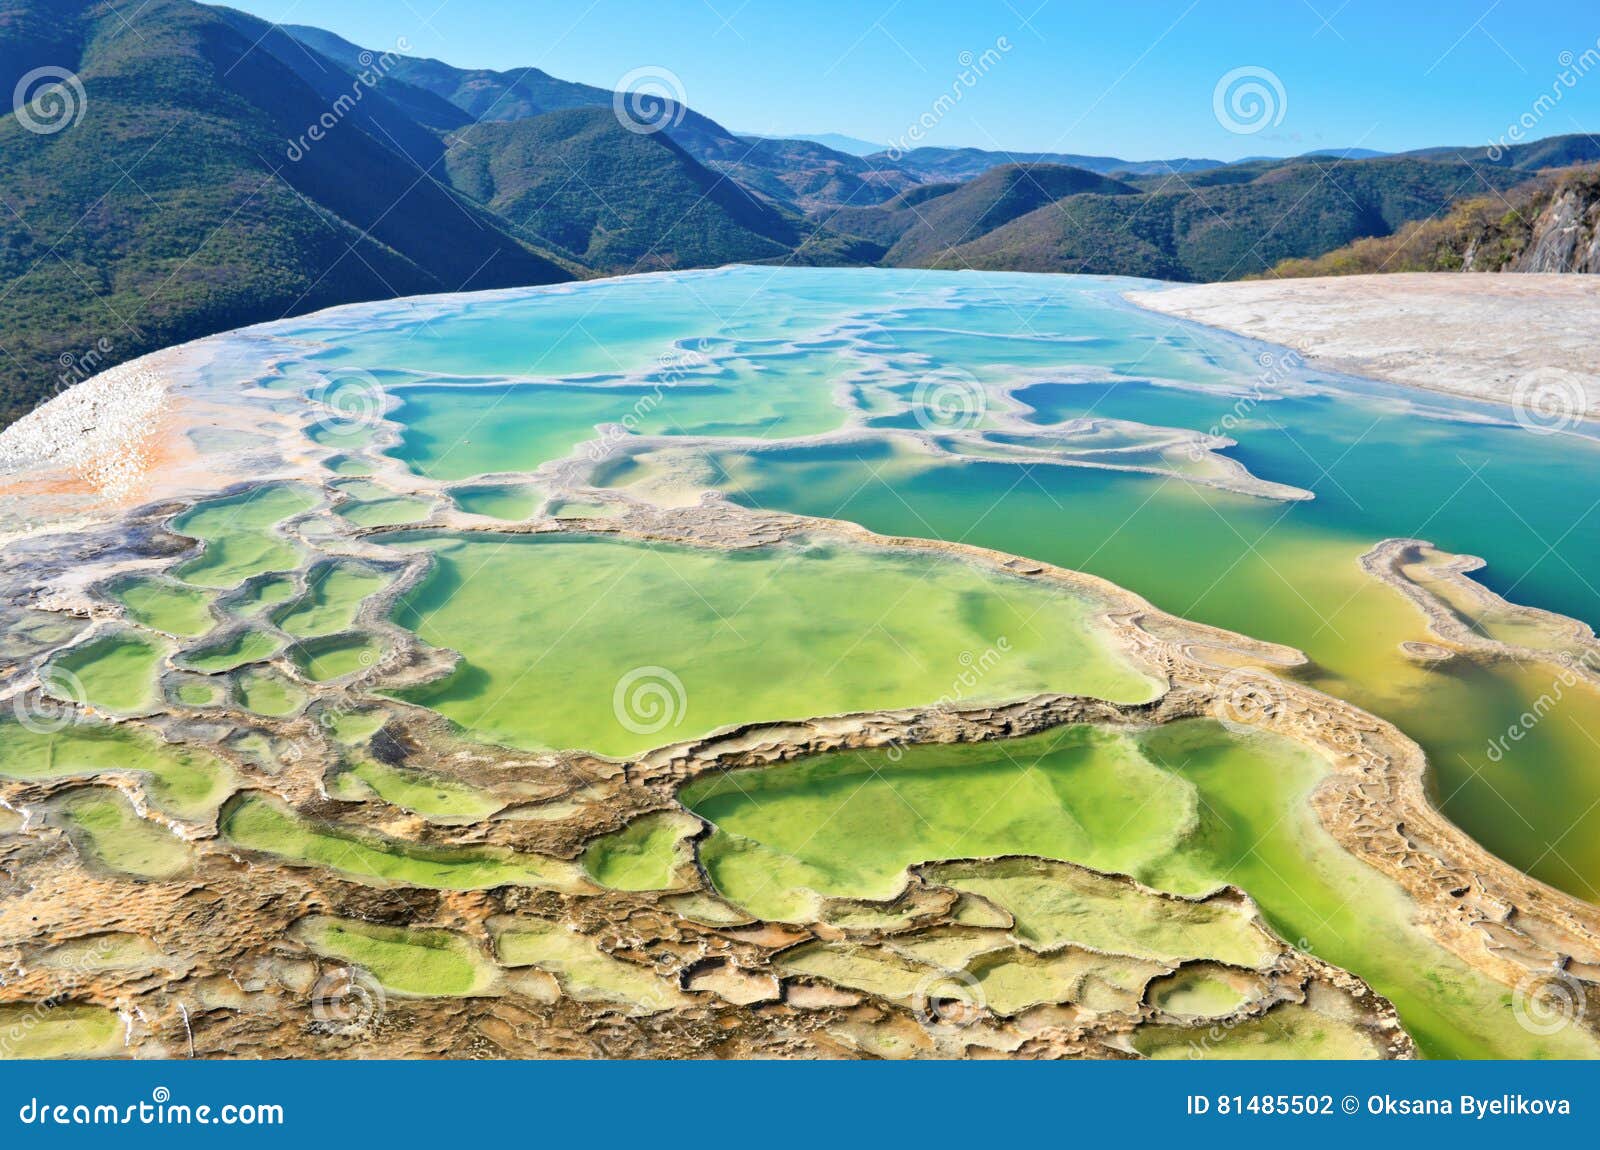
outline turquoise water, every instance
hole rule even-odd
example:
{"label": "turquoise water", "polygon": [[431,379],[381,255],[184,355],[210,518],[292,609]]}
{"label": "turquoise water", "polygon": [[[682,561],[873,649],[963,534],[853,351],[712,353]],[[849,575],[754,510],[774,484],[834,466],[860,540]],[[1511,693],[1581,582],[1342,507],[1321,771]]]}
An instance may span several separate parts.
{"label": "turquoise water", "polygon": [[1147,701],[1160,693],[1162,685],[1129,664],[1098,619],[1103,603],[939,555],[801,543],[736,552],[576,535],[477,535],[418,534],[395,541],[398,548],[427,548],[435,557],[428,577],[398,602],[393,618],[429,643],[459,652],[465,661],[453,674],[403,694],[500,743],[530,749],[582,748],[619,757],[736,724],[931,703],[943,697],[999,702],[1054,690],[1128,702]]}
{"label": "turquoise water", "polygon": [[851,271],[740,268],[683,276],[643,276],[581,284],[555,291],[522,292],[399,303],[390,313],[364,308],[345,324],[333,317],[294,323],[296,337],[327,340],[330,346],[308,363],[321,372],[340,368],[387,369],[433,375],[557,378],[613,376],[658,368],[677,342],[712,335],[741,340],[803,338],[866,309],[882,309],[928,297],[926,290],[905,277]]}
{"label": "turquoise water", "polygon": [[712,386],[673,378],[645,386],[579,386],[527,383],[499,384],[473,387],[425,385],[397,389],[402,402],[394,417],[405,426],[396,455],[421,474],[449,481],[497,472],[528,471],[571,453],[580,444],[594,439],[599,425],[621,425],[631,433],[647,435],[706,435],[758,438],[809,436],[833,430],[843,423],[847,412],[831,403],[828,382],[842,371],[825,352],[797,352],[792,354],[731,360],[723,369],[728,381]]}
{"label": "turquoise water", "polygon": [[[976,543],[1100,574],[1179,614],[1300,648],[1313,658],[1310,681],[1391,719],[1424,745],[1442,809],[1492,849],[1536,876],[1586,898],[1600,898],[1600,760],[1589,732],[1600,728],[1600,699],[1573,687],[1531,728],[1520,718],[1552,693],[1554,672],[1506,667],[1421,670],[1398,655],[1399,642],[1427,637],[1419,616],[1398,596],[1374,585],[1355,565],[1360,554],[1386,536],[1417,536],[1489,560],[1481,581],[1510,599],[1600,622],[1600,598],[1592,573],[1600,567],[1600,537],[1592,479],[1600,470],[1600,447],[1590,440],[1483,422],[1481,411],[1422,396],[1442,417],[1426,415],[1382,390],[1305,377],[1341,392],[1254,399],[1259,379],[1273,395],[1280,369],[1262,366],[1244,343],[1121,306],[1098,285],[1079,281],[1027,314],[1051,337],[1095,325],[1101,336],[1087,343],[1015,339],[1018,309],[979,305],[949,314],[950,332],[898,331],[872,339],[984,374],[986,364],[1028,365],[1059,354],[1077,376],[1086,355],[1099,354],[1132,377],[1087,383],[1038,383],[1018,390],[1035,427],[1096,416],[1223,434],[1239,442],[1230,453],[1258,476],[1314,491],[1311,503],[1279,504],[1156,478],[1031,465],[930,460],[877,443],[726,453],[712,460],[726,494],[745,505],[853,520],[876,530]],[[1162,386],[1138,375],[1227,389],[1231,395]],[[1002,344],[966,332],[1006,331]],[[1520,742],[1505,744],[1512,727],[1527,728]]]}
{"label": "turquoise water", "polygon": [[[1600,696],[1567,688],[1557,706],[1540,707],[1553,675],[1539,668],[1414,665],[1398,645],[1428,636],[1417,610],[1358,569],[1357,558],[1384,537],[1415,536],[1488,559],[1482,582],[1514,600],[1600,623],[1600,522],[1595,516],[1600,444],[1570,435],[1538,436],[1508,423],[1508,412],[1306,370],[1279,351],[1132,307],[1120,295],[1140,281],[959,273],[741,268],[579,285],[570,289],[419,300],[295,322],[293,336],[326,341],[323,350],[296,348],[301,371],[370,373],[391,389],[399,441],[385,449],[419,473],[447,481],[532,469],[567,456],[605,460],[595,478],[652,499],[679,485],[683,502],[712,486],[742,505],[852,520],[883,533],[969,542],[1100,574],[1175,613],[1302,649],[1312,661],[1301,677],[1392,720],[1425,747],[1440,807],[1493,851],[1540,878],[1585,898],[1600,898]],[[1004,445],[1058,438],[1066,449],[1139,442],[1122,431],[1083,428],[1099,418],[1226,436],[1238,442],[1227,453],[1260,478],[1314,492],[1311,502],[1277,503],[1166,477],[1004,461]],[[514,650],[503,668],[466,666],[454,682],[517,673]],[[984,430],[988,442],[957,444],[949,423]],[[771,698],[806,698],[807,683],[765,687]],[[929,389],[948,391],[954,409],[930,412]],[[649,611],[643,606],[622,613],[649,634]],[[686,435],[726,440],[675,450]],[[854,436],[818,443],[809,438],[845,429]],[[1123,458],[1144,467],[1160,459],[1148,453]],[[1549,711],[1530,728],[1521,718],[1529,710]]]}
{"label": "turquoise water", "polygon": [[[1417,536],[1490,561],[1482,581],[1513,600],[1600,622],[1600,522],[1593,514],[1600,445],[1484,422],[1485,409],[1301,370],[1275,350],[1138,309],[1119,296],[1138,281],[1018,275],[743,268],[537,291],[419,301],[298,325],[294,334],[329,341],[305,363],[326,373],[359,368],[397,386],[400,444],[390,450],[417,471],[447,480],[525,469],[599,445],[612,481],[653,497],[675,470],[626,458],[636,436],[729,436],[760,441],[693,451],[693,479],[747,505],[853,520],[880,532],[965,541],[1101,574],[1176,613],[1303,649],[1313,661],[1304,678],[1393,720],[1427,750],[1444,811],[1507,860],[1582,897],[1600,898],[1600,761],[1586,732],[1600,728],[1600,699],[1574,689],[1504,755],[1489,751],[1549,689],[1549,674],[1535,669],[1419,668],[1399,655],[1399,642],[1427,637],[1416,610],[1358,570],[1357,557],[1386,536]],[[951,385],[974,410],[954,412],[960,426],[984,427],[995,444],[1074,420],[1107,418],[1223,435],[1238,442],[1229,453],[1261,478],[1313,491],[1313,502],[1277,503],[1161,477],[932,455],[913,446],[927,420],[918,398],[931,383]],[[878,438],[813,446],[799,438],[848,426],[871,429]],[[595,426],[622,420],[627,433],[601,442]]]}
{"label": "turquoise water", "polygon": [[[1316,501],[1279,505],[1161,479],[997,463],[946,464],[841,458],[838,451],[765,456],[740,470],[729,495],[742,503],[852,519],[883,533],[928,535],[988,546],[1103,575],[1178,614],[1303,649],[1313,660],[1310,681],[1392,720],[1427,750],[1443,810],[1498,854],[1545,880],[1588,899],[1600,898],[1600,763],[1587,731],[1600,730],[1600,699],[1573,688],[1531,729],[1519,718],[1552,689],[1555,672],[1510,667],[1421,669],[1399,655],[1399,642],[1428,637],[1419,615],[1398,595],[1369,580],[1356,566],[1359,555],[1384,537],[1422,535],[1443,547],[1489,558],[1486,583],[1513,599],[1591,620],[1600,614],[1588,573],[1595,570],[1596,538],[1586,525],[1592,499],[1544,477],[1541,455],[1580,475],[1600,463],[1588,442],[1539,440],[1524,431],[1430,422],[1419,429],[1428,449],[1407,447],[1416,417],[1360,415],[1329,401],[1281,401],[1277,428],[1234,433],[1249,449],[1238,453],[1256,473],[1312,489]],[[1527,733],[1499,756],[1490,747],[1515,725]],[[1148,418],[1177,422],[1182,413],[1150,410]],[[1302,411],[1318,428],[1289,425]]]}

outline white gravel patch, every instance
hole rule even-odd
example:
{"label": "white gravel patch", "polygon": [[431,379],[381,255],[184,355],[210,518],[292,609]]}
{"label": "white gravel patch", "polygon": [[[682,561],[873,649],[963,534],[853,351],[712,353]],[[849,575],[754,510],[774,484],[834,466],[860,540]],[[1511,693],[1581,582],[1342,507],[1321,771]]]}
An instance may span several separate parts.
{"label": "white gravel patch", "polygon": [[1126,293],[1129,300],[1152,310],[1190,319],[1291,348],[1336,370],[1453,395],[1512,406],[1520,422],[1545,429],[1576,429],[1580,421],[1600,419],[1600,372],[1595,363],[1600,344],[1600,276],[1577,274],[1402,273],[1188,285]]}
{"label": "white gravel patch", "polygon": [[150,445],[171,392],[167,380],[158,372],[136,361],[109,369],[69,389],[0,432],[0,470],[12,472],[42,469],[62,469],[89,483],[101,495],[114,499],[132,492],[148,469]]}

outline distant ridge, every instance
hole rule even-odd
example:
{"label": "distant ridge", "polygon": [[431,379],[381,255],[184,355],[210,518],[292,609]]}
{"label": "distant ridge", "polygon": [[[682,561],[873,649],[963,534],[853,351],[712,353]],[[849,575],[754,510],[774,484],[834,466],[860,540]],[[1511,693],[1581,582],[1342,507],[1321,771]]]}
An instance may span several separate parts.
{"label": "distant ridge", "polygon": [[[908,266],[1142,275],[1182,280],[1237,279],[1401,233],[1404,258],[1485,267],[1592,270],[1600,265],[1593,180],[1581,175],[1508,221],[1500,197],[1553,170],[1600,164],[1600,139],[1578,133],[1510,146],[1437,147],[1389,157],[1351,148],[1233,163],[945,148],[851,154],[868,144],[835,134],[773,140],[741,134],[669,99],[619,101],[613,92],[532,69],[482,70],[362,47],[319,28],[276,26],[244,13],[185,0],[144,0],[136,38],[104,0],[0,0],[0,92],[42,66],[66,69],[81,85],[91,113],[55,132],[30,131],[13,109],[0,117],[0,286],[5,308],[0,334],[0,425],[92,370],[212,332],[355,300],[555,282],[577,277],[746,262]],[[1467,196],[1485,200],[1445,227],[1418,227]],[[1359,264],[1374,248],[1330,261]]]}
{"label": "distant ridge", "polygon": [[1231,162],[1237,164],[1268,162],[1277,162],[1287,159],[1329,158],[1338,159],[1362,159],[1375,158],[1393,154],[1379,150],[1357,147],[1335,148],[1315,149],[1287,157],[1283,156],[1263,155],[1247,156]]}
{"label": "distant ridge", "polygon": [[645,134],[625,130],[609,108],[569,108],[528,119],[481,124],[448,149],[445,164],[451,183],[513,223],[526,239],[600,272],[614,273],[772,259],[793,251],[810,230],[795,212],[787,212],[700,165],[664,133]]}
{"label": "distant ridge", "polygon": [[920,195],[923,189],[916,189],[879,208],[840,211],[834,223],[844,231],[867,224],[876,215],[884,217],[888,227],[867,226],[871,238],[888,246],[883,261],[895,265],[920,265],[935,262],[955,247],[977,240],[1028,214],[1069,197],[1090,196],[1140,196],[1136,187],[1084,169],[1061,165],[1031,164],[996,167],[965,183],[932,186],[938,194]]}
{"label": "distant ridge", "polygon": [[1363,160],[1300,159],[1218,167],[1175,182],[1166,176],[1127,176],[1118,181],[1137,194],[1086,191],[1054,199],[992,228],[964,228],[959,221],[975,214],[971,207],[956,217],[958,225],[914,244],[871,230],[874,221],[935,220],[941,203],[967,197],[993,173],[902,212],[885,206],[841,215],[835,224],[889,244],[888,260],[932,267],[1138,275],[1177,280],[1219,280],[1260,274],[1283,260],[1319,254],[1362,237],[1387,235],[1404,223],[1440,212],[1468,188],[1506,190],[1527,177],[1511,167],[1475,166],[1462,160],[1383,157]]}
{"label": "distant ridge", "polygon": [[1392,154],[1383,151],[1360,147],[1347,147],[1343,148],[1321,148],[1301,153],[1301,158],[1320,157],[1328,157],[1342,159],[1363,159],[1380,157]]}
{"label": "distant ridge", "polygon": [[794,134],[775,136],[765,133],[739,133],[750,138],[783,139],[819,144],[845,154],[860,157],[872,155],[883,151],[883,145],[837,133],[805,134]]}
{"label": "distant ridge", "polygon": [[900,154],[880,152],[868,158],[911,171],[929,180],[969,179],[993,168],[1009,164],[1046,164],[1068,166],[1103,174],[1153,174],[1198,172],[1224,166],[1224,161],[1184,157],[1167,160],[1131,161],[1115,157],[1054,153],[1007,152],[974,148],[950,148],[922,147]]}
{"label": "distant ridge", "polygon": [[1318,256],[1284,261],[1267,273],[1274,278],[1422,271],[1565,273],[1600,274],[1600,167],[1578,167],[1539,174],[1501,194],[1465,198],[1440,217],[1408,222],[1390,235],[1366,238]]}
{"label": "distant ridge", "polygon": [[13,114],[0,115],[0,182],[9,210],[0,212],[0,280],[5,294],[0,418],[9,423],[55,389],[73,383],[92,349],[95,369],[201,335],[359,299],[563,281],[582,271],[517,236],[507,223],[438,179],[418,178],[442,153],[442,141],[418,118],[427,112],[375,92],[344,108],[335,126],[314,143],[308,135],[350,83],[338,70],[262,20],[181,0],[149,0],[137,36],[121,35],[121,19],[109,5],[69,0],[0,0],[0,84],[9,94],[27,70],[46,65],[71,70],[83,88],[86,115],[63,131],[32,132]]}

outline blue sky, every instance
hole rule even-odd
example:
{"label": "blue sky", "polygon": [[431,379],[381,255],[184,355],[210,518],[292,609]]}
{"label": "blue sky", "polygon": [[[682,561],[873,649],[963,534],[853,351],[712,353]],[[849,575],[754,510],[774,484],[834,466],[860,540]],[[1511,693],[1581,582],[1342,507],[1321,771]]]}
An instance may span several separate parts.
{"label": "blue sky", "polygon": [[[412,54],[498,70],[533,65],[560,77],[610,87],[640,67],[670,70],[690,106],[736,130],[776,135],[835,131],[873,141],[1114,155],[1132,159],[1202,156],[1225,159],[1344,146],[1397,150],[1437,144],[1488,144],[1525,115],[1534,119],[1526,138],[1600,129],[1600,56],[1583,57],[1600,42],[1600,9],[1592,1],[1444,0],[1121,0],[900,0],[656,0],[235,0],[236,6],[275,21],[323,26],[365,46],[385,49],[404,36]],[[1218,81],[1240,69],[1235,85],[1256,80],[1264,102],[1232,109]],[[963,64],[992,50],[985,73],[962,82]],[[1535,102],[1558,88],[1562,99],[1537,111]],[[960,101],[937,101],[959,89]]]}

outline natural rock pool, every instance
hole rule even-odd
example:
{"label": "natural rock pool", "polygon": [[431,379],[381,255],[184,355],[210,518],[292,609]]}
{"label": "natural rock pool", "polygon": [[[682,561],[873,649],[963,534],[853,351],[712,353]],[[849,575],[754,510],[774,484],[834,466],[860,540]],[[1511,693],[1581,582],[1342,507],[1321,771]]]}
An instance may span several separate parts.
{"label": "natural rock pool", "polygon": [[[485,1040],[503,1054],[580,1053],[599,1012],[639,1019],[622,1053],[766,1052],[1119,1056],[1592,1056],[1593,1019],[1549,1015],[1550,994],[1580,995],[1600,974],[1600,687],[1592,491],[1600,444],[1578,435],[1535,435],[1498,409],[1315,371],[1287,353],[1138,309],[1120,298],[1136,281],[1014,275],[740,268],[348,307],[216,338],[150,359],[168,392],[164,447],[138,498],[112,503],[71,474],[11,499],[3,628],[17,662],[0,731],[0,862],[26,880],[0,902],[0,946],[20,970],[0,1008],[62,1013],[31,1049],[59,1055],[166,1050],[180,1019],[207,1053],[460,1053]],[[112,930],[159,957],[157,967],[62,975],[44,957]],[[390,995],[379,1017],[329,1023],[328,979],[349,967]],[[120,1046],[100,1022],[122,1012]]]}

